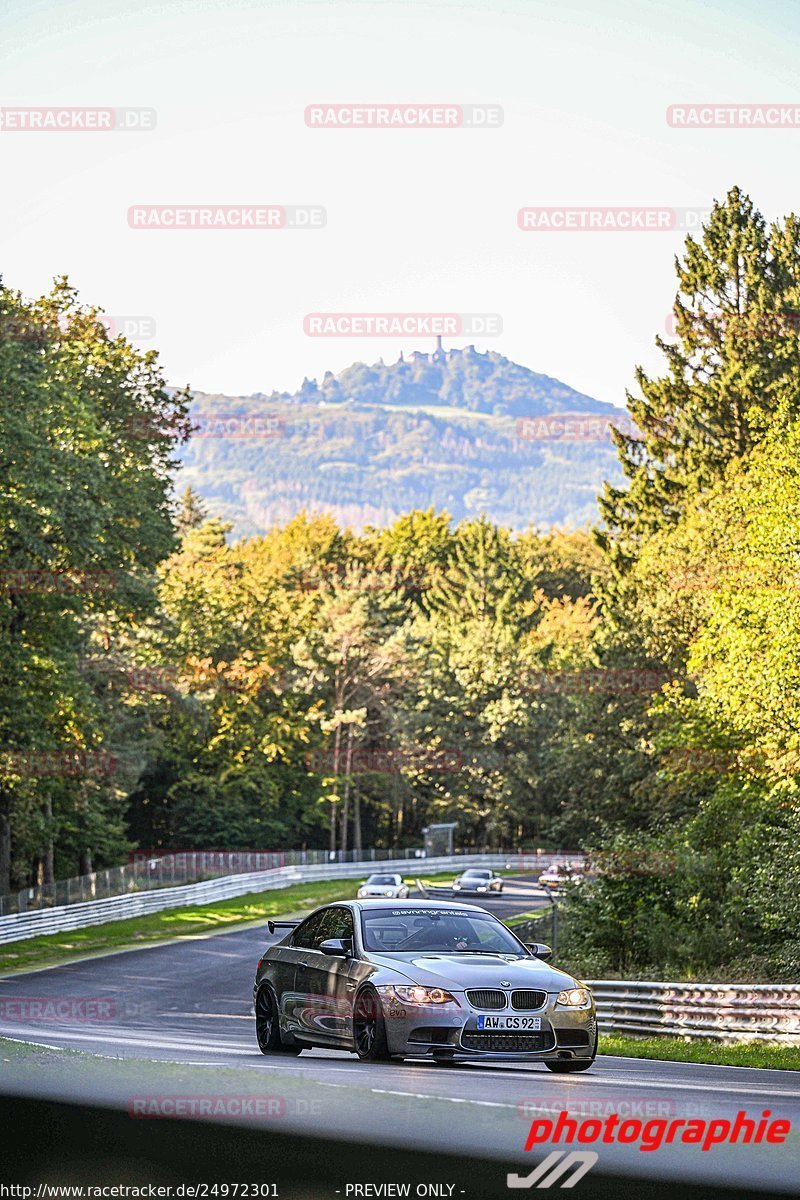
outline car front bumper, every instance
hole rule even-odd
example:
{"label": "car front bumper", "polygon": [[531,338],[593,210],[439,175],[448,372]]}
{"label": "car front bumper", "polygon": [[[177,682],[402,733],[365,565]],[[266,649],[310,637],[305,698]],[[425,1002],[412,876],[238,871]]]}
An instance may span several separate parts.
{"label": "car front bumper", "polygon": [[540,1017],[541,1029],[534,1031],[487,1031],[478,1029],[478,1015],[495,1016],[502,1014],[475,1009],[461,993],[456,993],[460,1008],[449,1005],[405,1005],[384,1000],[383,1007],[389,1053],[408,1057],[429,1056],[476,1060],[548,1060],[590,1059],[595,1052],[596,1014],[594,1007],[574,1010],[555,1004],[555,995],[549,995],[546,1007],[528,1012],[506,1011],[503,1015]]}

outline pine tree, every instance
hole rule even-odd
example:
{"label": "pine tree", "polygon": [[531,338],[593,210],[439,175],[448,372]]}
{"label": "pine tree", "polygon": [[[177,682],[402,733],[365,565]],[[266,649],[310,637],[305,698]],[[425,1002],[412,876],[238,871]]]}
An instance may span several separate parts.
{"label": "pine tree", "polygon": [[783,408],[790,417],[800,412],[800,345],[797,314],[800,298],[800,224],[793,214],[782,224],[769,227],[749,197],[734,187],[722,203],[716,202],[699,238],[687,237],[683,259],[676,258],[678,289],[673,309],[677,340],[673,344],[660,337],[655,340],[668,361],[666,375],[651,379],[641,367],[635,372],[640,395],[628,394],[628,407],[638,432],[629,435],[615,430],[614,439],[629,486],[620,488],[607,484],[599,504],[608,529],[600,538],[617,578],[624,576],[645,537],[661,527],[675,523],[692,497],[716,484],[730,462],[747,454],[763,435],[773,416]]}
{"label": "pine tree", "polygon": [[516,549],[509,530],[494,525],[483,515],[478,519],[461,522],[456,530],[449,564],[433,580],[425,600],[430,611],[448,621],[461,624],[467,621],[477,621],[487,626],[521,622],[525,611],[524,601],[530,594],[530,585],[524,576]]}
{"label": "pine tree", "polygon": [[189,531],[198,527],[207,519],[207,509],[199,494],[188,484],[180,498],[180,506],[176,518],[176,526],[178,534],[182,537]]}

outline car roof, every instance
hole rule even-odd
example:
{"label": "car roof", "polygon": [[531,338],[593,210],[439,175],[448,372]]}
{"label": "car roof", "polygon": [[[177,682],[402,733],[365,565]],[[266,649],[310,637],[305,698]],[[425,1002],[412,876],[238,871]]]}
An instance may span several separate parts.
{"label": "car roof", "polygon": [[355,912],[384,909],[390,904],[393,911],[406,910],[411,912],[445,910],[455,909],[478,913],[499,920],[496,916],[483,907],[455,900],[451,901],[421,900],[404,900],[386,897],[382,898],[349,899],[329,902],[314,909],[301,920],[296,921],[298,926],[325,909],[334,907],[347,908]]}
{"label": "car roof", "polygon": [[369,909],[376,909],[385,908],[389,902],[393,908],[415,911],[421,909],[434,911],[439,910],[466,909],[477,912],[487,911],[476,905],[465,904],[459,901],[419,900],[395,900],[387,898],[369,898],[339,902],[354,908]]}

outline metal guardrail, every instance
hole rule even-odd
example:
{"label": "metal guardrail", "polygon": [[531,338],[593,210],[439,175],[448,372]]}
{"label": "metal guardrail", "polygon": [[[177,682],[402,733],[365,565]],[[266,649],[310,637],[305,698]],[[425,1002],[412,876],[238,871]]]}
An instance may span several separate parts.
{"label": "metal guardrail", "polygon": [[[176,907],[201,904],[304,882],[364,877],[373,866],[372,861],[351,863],[309,864],[228,876],[178,887],[164,887],[154,890],[0,917],[0,943],[73,930],[107,922],[142,916]],[[533,854],[481,854],[423,859],[427,873],[461,869],[466,866],[509,867],[520,870],[536,870],[563,856],[554,854],[542,855]],[[411,866],[408,858],[380,862],[381,870],[404,872]],[[413,860],[418,868],[420,860]]]}
{"label": "metal guardrail", "polygon": [[279,867],[348,862],[378,862],[404,859],[419,861],[425,857],[421,849],[402,850],[395,848],[342,851],[308,850],[253,851],[186,850],[135,850],[128,864],[104,869],[80,876],[25,888],[7,895],[0,895],[0,918],[15,913],[91,901],[164,887],[173,887],[219,877],[274,869]]}
{"label": "metal guardrail", "polygon": [[600,1032],[628,1034],[635,1036],[654,1035],[709,1039],[725,1042],[779,1042],[785,1045],[800,1045],[800,987],[789,985],[679,983],[646,981],[586,980],[595,995]]}
{"label": "metal guardrail", "polygon": [[0,916],[108,898],[136,892],[197,882],[225,875],[252,872],[290,865],[329,861],[324,852],[273,852],[251,853],[211,852],[168,852],[157,851],[150,854],[136,854],[128,864],[103,869],[84,875],[61,880],[51,884],[38,884],[0,897]]}
{"label": "metal guardrail", "polygon": [[[49,884],[40,884],[0,897],[0,918],[14,913],[98,900],[157,888],[172,887],[235,874],[247,874],[281,867],[346,863],[379,864],[389,862],[425,864],[426,856],[422,848],[366,848],[358,850],[338,851],[320,850],[188,850],[138,849],[132,853],[130,863]],[[571,852],[539,854],[537,862],[583,858]],[[459,858],[465,854],[490,852],[469,850],[455,853]],[[493,852],[505,857],[508,852],[501,847]]]}

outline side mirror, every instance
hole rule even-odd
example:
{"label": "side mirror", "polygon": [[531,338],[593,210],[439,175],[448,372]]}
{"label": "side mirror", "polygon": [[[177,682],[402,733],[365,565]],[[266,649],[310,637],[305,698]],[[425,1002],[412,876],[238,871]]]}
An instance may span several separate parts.
{"label": "side mirror", "polygon": [[322,941],[318,947],[321,953],[334,957],[348,957],[352,953],[351,946],[352,944],[349,939],[332,938]]}
{"label": "side mirror", "polygon": [[533,942],[535,943],[526,943],[527,949],[536,957],[544,961],[549,960],[552,956],[552,949],[545,944]]}

